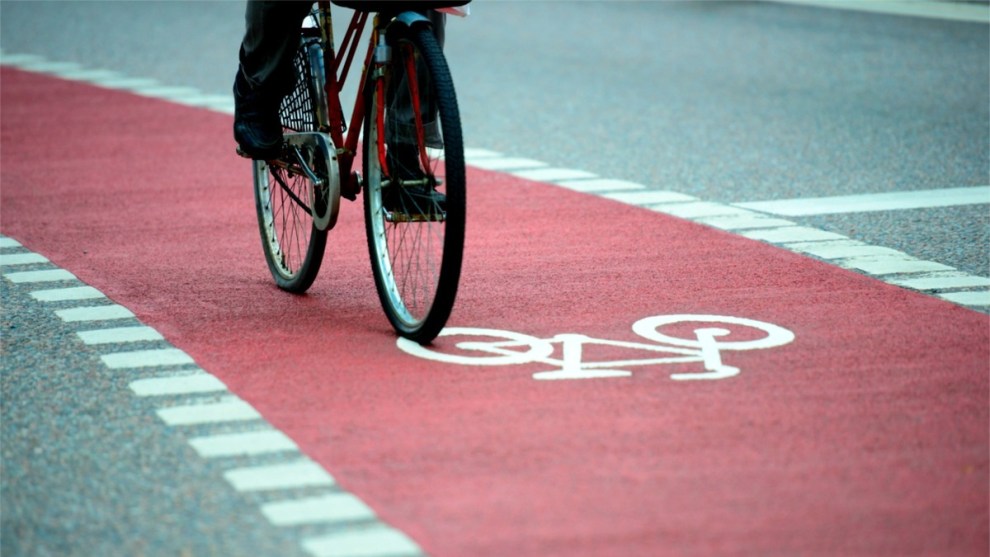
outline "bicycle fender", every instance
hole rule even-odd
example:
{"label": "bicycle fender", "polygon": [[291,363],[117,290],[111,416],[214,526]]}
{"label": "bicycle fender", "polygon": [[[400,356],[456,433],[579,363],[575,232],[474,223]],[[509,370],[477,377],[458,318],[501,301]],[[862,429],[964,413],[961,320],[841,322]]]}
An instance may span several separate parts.
{"label": "bicycle fender", "polygon": [[406,11],[397,15],[392,21],[389,26],[390,28],[397,23],[401,24],[409,29],[422,25],[432,26],[431,20],[426,16],[421,13],[414,11]]}

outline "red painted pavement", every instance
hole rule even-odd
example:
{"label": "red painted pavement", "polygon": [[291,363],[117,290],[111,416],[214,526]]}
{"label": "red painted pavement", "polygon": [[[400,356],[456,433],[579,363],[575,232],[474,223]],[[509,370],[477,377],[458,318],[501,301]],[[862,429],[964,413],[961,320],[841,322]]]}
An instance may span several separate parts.
{"label": "red painted pavement", "polygon": [[321,276],[307,296],[290,296],[272,286],[257,237],[248,163],[232,154],[231,117],[4,68],[2,75],[2,231],[124,304],[251,404],[382,516],[437,555],[988,555],[988,317],[746,239],[655,213],[500,174],[469,170],[469,239],[462,288],[450,325],[504,329],[545,337],[565,332],[637,342],[630,325],[646,316],[685,313],[732,315],[774,323],[795,332],[794,343],[772,349],[723,354],[742,373],[726,380],[674,382],[662,366],[634,368],[632,378],[542,382],[530,378],[546,364],[471,368],[417,359],[399,351],[376,299],[365,247],[360,203],[345,203]]}

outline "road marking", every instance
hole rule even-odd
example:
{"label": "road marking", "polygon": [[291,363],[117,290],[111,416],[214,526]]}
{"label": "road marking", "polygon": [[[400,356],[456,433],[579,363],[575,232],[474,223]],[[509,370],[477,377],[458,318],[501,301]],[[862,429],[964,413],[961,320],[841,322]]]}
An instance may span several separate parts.
{"label": "road marking", "polygon": [[122,319],[135,317],[133,313],[126,308],[116,304],[111,305],[106,305],[65,309],[55,311],[55,314],[65,322],[77,322],[111,320]]}
{"label": "road marking", "polygon": [[558,185],[574,191],[589,193],[612,192],[631,190],[644,190],[648,187],[642,184],[624,180],[601,178],[593,179],[567,180],[553,181]]}
{"label": "road marking", "polygon": [[838,234],[810,227],[796,226],[786,226],[781,228],[750,230],[740,232],[741,235],[753,239],[761,240],[772,243],[805,242],[814,241],[846,239],[846,237]]}
{"label": "road marking", "polygon": [[900,0],[774,0],[781,3],[797,4],[823,8],[867,12],[894,15],[979,23],[990,23],[990,8],[985,1],[980,2]]}
{"label": "road marking", "polygon": [[5,273],[4,276],[13,283],[51,282],[77,280],[77,277],[68,271],[61,269],[52,269],[50,270],[24,271]]}
{"label": "road marking", "polygon": [[142,397],[195,394],[228,390],[226,385],[216,377],[210,374],[201,372],[196,374],[138,379],[128,385],[136,395]]}
{"label": "road marking", "polygon": [[903,253],[893,249],[861,243],[831,242],[813,242],[805,244],[798,250],[825,259],[837,259],[861,257],[889,256],[898,257],[904,257]]}
{"label": "road marking", "polygon": [[418,546],[402,533],[390,527],[380,524],[360,529],[355,528],[343,529],[323,536],[313,537],[303,540],[302,545],[305,550],[315,557],[382,557],[386,556],[395,557],[418,556],[422,554]]}
{"label": "road marking", "polygon": [[76,333],[85,344],[89,345],[93,345],[147,341],[156,341],[163,340],[162,335],[152,328],[147,326],[141,326],[125,327],[80,331]]}
{"label": "road marking", "polygon": [[990,306],[990,291],[971,291],[969,292],[959,292],[938,294],[939,297],[952,302],[964,305],[975,306]]}
{"label": "road marking", "polygon": [[101,299],[106,297],[98,290],[89,286],[80,286],[78,287],[71,287],[41,290],[31,292],[29,295],[39,301],[48,302],[73,301],[97,299]]}
{"label": "road marking", "polygon": [[531,159],[523,158],[501,157],[494,157],[492,158],[480,158],[472,160],[471,164],[479,168],[490,170],[502,170],[502,171],[527,169],[545,167],[549,166],[547,163]]}
{"label": "road marking", "polygon": [[733,216],[742,217],[756,214],[747,210],[718,203],[702,201],[689,201],[691,202],[674,203],[651,205],[645,207],[649,209],[658,212],[687,219],[693,219],[715,217],[729,217]]}
{"label": "road marking", "polygon": [[958,206],[981,204],[990,204],[990,186],[975,186],[973,187],[951,188],[929,190],[881,193],[766,201],[737,203],[736,206],[766,213],[787,216],[805,216],[867,212]]}
{"label": "road marking", "polygon": [[904,254],[893,256],[859,257],[841,260],[837,263],[842,267],[858,269],[874,275],[881,275],[915,273],[937,271],[951,271],[955,268],[935,262],[917,259]]}
{"label": "road marking", "polygon": [[194,360],[180,349],[173,348],[144,350],[114,353],[102,355],[101,358],[106,366],[111,369],[120,369],[167,366],[174,365],[195,364]]}
{"label": "road marking", "polygon": [[0,266],[4,266],[25,265],[39,263],[46,263],[50,261],[40,254],[30,253],[22,253],[4,254],[0,255]]}
{"label": "road marking", "polygon": [[628,204],[643,206],[654,204],[659,204],[697,201],[697,198],[678,192],[659,190],[606,193],[601,194],[603,197]]}
{"label": "road marking", "polygon": [[260,415],[251,405],[240,399],[233,397],[229,399],[216,402],[161,408],[156,411],[158,415],[167,425],[174,426],[193,425],[198,424],[256,420],[261,419]]}
{"label": "road marking", "polygon": [[[340,489],[331,475],[318,464],[302,455],[297,445],[282,432],[272,428],[254,408],[231,393],[219,378],[200,369],[186,369],[172,372],[154,371],[161,375],[136,379],[128,384],[134,395],[157,404],[156,413],[170,428],[191,425],[207,427],[235,422],[266,425],[269,429],[198,436],[187,441],[202,458],[242,457],[247,458],[266,458],[275,453],[294,455],[294,461],[282,464],[247,466],[228,470],[223,475],[232,488],[240,492],[286,489],[309,491],[335,489],[333,497],[313,497],[268,504],[267,511],[273,523],[288,527],[309,522],[327,524],[333,521],[347,521],[346,533],[300,540],[300,544],[313,555],[421,555],[421,549],[405,535],[380,521],[371,510],[355,496]],[[159,366],[195,364],[193,359],[177,347],[103,354],[101,358],[109,369],[138,368],[152,370]],[[129,342],[154,342],[167,344],[162,335],[149,326],[138,326],[76,331],[81,343],[96,346]],[[133,313],[118,304],[72,308],[53,311],[65,321],[84,323],[97,319],[135,318]],[[107,297],[96,288],[81,286],[32,291],[30,296],[39,303]],[[4,274],[14,283],[29,284],[54,280],[77,280],[75,276],[62,269]],[[169,397],[217,393],[221,398],[194,404],[175,405]],[[23,248],[19,242],[0,235],[0,248]],[[358,532],[352,531],[358,519],[363,524]],[[331,502],[331,509],[319,506]]]}
{"label": "road marking", "polygon": [[255,455],[269,453],[292,451],[298,451],[297,445],[281,431],[275,430],[263,430],[259,431],[212,435],[193,438],[188,441],[195,451],[203,458],[215,458],[244,455]]}
{"label": "road marking", "polygon": [[954,274],[950,276],[930,276],[922,278],[896,279],[891,281],[894,284],[919,290],[935,290],[956,288],[979,287],[990,286],[990,278],[980,277],[969,275],[960,275]]}
{"label": "road marking", "polygon": [[376,515],[368,506],[354,496],[347,493],[331,493],[326,495],[266,503],[261,506],[261,511],[270,522],[278,526],[297,526],[307,524],[351,522],[375,519]]}
{"label": "road marking", "polygon": [[588,178],[593,178],[597,176],[592,173],[580,170],[560,168],[537,168],[535,169],[511,171],[509,174],[521,178],[529,180],[547,182],[554,182],[560,180],[566,180]]}
{"label": "road marking", "polygon": [[697,222],[713,227],[729,231],[766,228],[774,228],[796,226],[796,223],[787,220],[768,217],[757,214],[742,214],[740,215],[725,215],[709,217],[702,217],[696,218]]}
{"label": "road marking", "polygon": [[332,476],[315,463],[307,459],[289,463],[239,468],[226,471],[223,476],[237,491],[248,492],[309,487],[329,487],[336,484]]}

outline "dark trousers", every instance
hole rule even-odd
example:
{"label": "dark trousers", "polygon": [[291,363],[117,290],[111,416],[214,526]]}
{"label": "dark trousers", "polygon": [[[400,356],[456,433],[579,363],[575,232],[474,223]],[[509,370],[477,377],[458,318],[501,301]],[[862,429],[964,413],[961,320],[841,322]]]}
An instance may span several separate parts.
{"label": "dark trousers", "polygon": [[[255,96],[275,103],[290,92],[295,82],[293,59],[298,48],[302,23],[314,5],[311,1],[264,0],[248,0],[245,18],[246,30],[239,54],[239,75],[234,88],[235,97]],[[388,93],[390,113],[387,134],[390,143],[415,143],[414,115],[408,95],[408,84],[402,66],[395,69],[403,74],[401,78],[394,81]],[[428,84],[421,81],[422,117],[426,126],[428,145],[439,148],[442,144],[436,124],[436,110],[430,101]],[[433,31],[441,47],[443,46],[445,15],[431,10],[427,15],[433,24]],[[427,75],[427,71],[418,71],[421,76]],[[241,84],[247,84],[246,91]]]}

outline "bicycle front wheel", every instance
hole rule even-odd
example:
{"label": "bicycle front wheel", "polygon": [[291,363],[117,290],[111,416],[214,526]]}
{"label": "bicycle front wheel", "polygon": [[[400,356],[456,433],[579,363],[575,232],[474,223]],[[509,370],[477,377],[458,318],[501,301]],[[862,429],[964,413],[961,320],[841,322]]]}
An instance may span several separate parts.
{"label": "bicycle front wheel", "polygon": [[374,277],[381,304],[394,329],[402,336],[422,344],[429,343],[440,333],[452,310],[459,281],[463,251],[465,218],[465,173],[460,121],[452,80],[440,46],[429,28],[405,29],[391,36],[392,57],[382,77],[369,81],[365,90],[367,113],[365,120],[363,162],[366,177],[364,196],[366,230]]}

